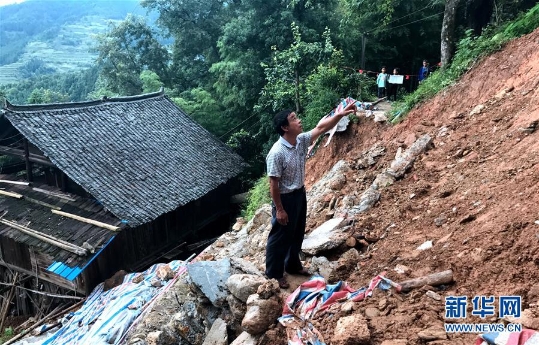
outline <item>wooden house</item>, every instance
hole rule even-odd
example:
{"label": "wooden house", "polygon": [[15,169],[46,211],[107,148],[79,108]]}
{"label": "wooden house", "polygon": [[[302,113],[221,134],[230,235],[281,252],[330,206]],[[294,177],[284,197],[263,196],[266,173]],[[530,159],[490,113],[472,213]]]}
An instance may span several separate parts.
{"label": "wooden house", "polygon": [[246,165],[241,158],[182,111],[162,92],[144,95],[77,103],[19,106],[6,103],[0,117],[0,155],[18,158],[22,169],[16,174],[0,175],[0,266],[84,294],[90,293],[94,286],[121,269],[131,271],[140,269],[173,251],[217,222],[228,224],[232,189],[235,178]]}

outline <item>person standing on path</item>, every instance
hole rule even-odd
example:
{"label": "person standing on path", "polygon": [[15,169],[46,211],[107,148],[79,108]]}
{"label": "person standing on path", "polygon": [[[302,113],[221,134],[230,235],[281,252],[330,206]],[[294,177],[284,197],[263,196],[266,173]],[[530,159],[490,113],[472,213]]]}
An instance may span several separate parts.
{"label": "person standing on path", "polygon": [[419,71],[418,78],[419,84],[420,84],[429,76],[430,72],[430,68],[427,60],[423,60],[423,64]]}
{"label": "person standing on path", "polygon": [[341,118],[356,111],[355,103],[350,103],[342,111],[331,116],[324,117],[312,131],[303,133],[301,121],[293,111],[285,110],[278,113],[273,120],[273,125],[280,137],[270,150],[266,158],[267,170],[270,186],[270,192],[272,200],[272,228],[268,237],[266,249],[266,268],[265,273],[267,277],[277,279],[281,288],[286,289],[289,285],[284,275],[285,271],[290,274],[296,274],[310,276],[309,272],[303,268],[299,256],[305,232],[307,208],[306,194],[304,186],[306,158],[309,145],[321,135],[335,126]]}
{"label": "person standing on path", "polygon": [[377,82],[378,90],[378,98],[383,98],[386,94],[387,80],[389,76],[386,72],[386,68],[385,66],[381,68],[381,73],[378,74],[376,84]]}
{"label": "person standing on path", "polygon": [[[390,101],[396,101],[397,99],[397,94],[399,86],[395,81],[392,81],[391,77],[389,77],[388,84],[388,95],[387,100]],[[400,71],[399,68],[394,68],[393,72],[393,76],[398,76]]]}

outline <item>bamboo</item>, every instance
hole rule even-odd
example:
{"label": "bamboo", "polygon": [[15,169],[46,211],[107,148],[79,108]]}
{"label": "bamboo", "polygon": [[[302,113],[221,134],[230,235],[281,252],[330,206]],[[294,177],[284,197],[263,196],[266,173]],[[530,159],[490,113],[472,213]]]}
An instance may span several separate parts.
{"label": "bamboo", "polygon": [[70,311],[76,307],[80,306],[84,301],[80,301],[80,302],[58,313],[42,319],[35,324],[24,331],[20,333],[16,336],[5,342],[3,345],[9,345],[13,343],[23,337],[31,331],[36,328],[42,324],[48,319],[56,317],[62,313],[66,313]]}
{"label": "bamboo", "polygon": [[9,292],[7,300],[6,298],[3,303],[2,306],[0,318],[0,330],[3,330],[4,323],[8,313],[11,301],[15,295],[15,291],[16,287],[15,285],[18,279],[18,277],[19,273],[17,272],[14,277],[13,279],[12,286]]}
{"label": "bamboo", "polygon": [[67,251],[71,252],[80,256],[83,256],[87,254],[87,250],[83,248],[53,237],[47,234],[40,233],[27,227],[18,224],[14,222],[8,221],[4,219],[0,219],[0,222],[11,227],[16,229],[26,234],[37,238],[43,241],[61,248]]}
{"label": "bamboo", "polygon": [[114,231],[117,231],[121,228],[109,224],[90,219],[79,216],[65,212],[56,210],[53,209],[52,212],[59,215],[77,220],[83,222],[94,225]]}
{"label": "bamboo", "polygon": [[[29,291],[33,293],[47,296],[56,298],[67,299],[72,299],[81,300],[85,298],[83,297],[67,295],[64,295],[49,293],[30,289],[19,286],[16,286],[19,288],[23,290]],[[0,285],[11,286],[11,284],[4,283],[0,282]]]}
{"label": "bamboo", "polygon": [[16,193],[8,192],[1,190],[0,191],[0,195],[2,195],[9,196],[15,198],[20,199],[24,196],[23,195]]}
{"label": "bamboo", "polygon": [[[34,318],[29,318],[29,319],[15,328],[14,327],[14,332],[18,332],[19,330],[24,328],[33,321],[38,322],[39,320],[32,319]],[[62,306],[57,306],[56,308],[45,316],[45,318],[48,318],[55,313],[59,311]]]}
{"label": "bamboo", "polygon": [[22,185],[28,186],[30,184],[27,182],[18,181],[4,180],[0,180],[0,183],[5,183],[9,184]]}

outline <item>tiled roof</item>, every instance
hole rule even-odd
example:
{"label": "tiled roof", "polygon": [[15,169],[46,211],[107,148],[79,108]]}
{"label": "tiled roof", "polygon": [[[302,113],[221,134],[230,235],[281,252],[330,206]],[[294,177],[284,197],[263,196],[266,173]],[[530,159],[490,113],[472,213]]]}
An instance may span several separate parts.
{"label": "tiled roof", "polygon": [[162,93],[155,93],[141,96],[110,99],[90,102],[27,106],[13,106],[8,104],[4,110],[4,115],[29,141],[35,145],[59,168],[98,200],[117,217],[127,221],[129,226],[136,226],[150,221],[165,213],[199,198],[240,173],[245,164],[241,158],[187,115]]}

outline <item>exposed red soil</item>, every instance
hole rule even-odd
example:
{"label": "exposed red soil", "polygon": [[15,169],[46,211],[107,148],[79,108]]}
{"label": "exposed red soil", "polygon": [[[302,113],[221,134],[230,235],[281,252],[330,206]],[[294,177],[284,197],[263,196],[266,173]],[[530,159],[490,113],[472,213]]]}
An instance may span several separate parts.
{"label": "exposed red soil", "polygon": [[[433,138],[434,148],[418,159],[405,177],[382,191],[381,199],[375,207],[356,218],[356,230],[384,237],[369,248],[370,258],[359,263],[347,280],[351,286],[358,288],[366,285],[370,279],[382,271],[387,271],[389,278],[398,281],[450,269],[454,272],[455,283],[437,291],[442,297],[459,295],[471,298],[478,295],[522,295],[522,310],[539,300],[536,290],[539,279],[539,225],[535,223],[539,218],[539,51],[539,29],[531,34],[511,42],[502,50],[480,61],[457,83],[415,109],[398,125],[379,124],[364,118],[343,133],[337,133],[328,147],[319,149],[315,156],[308,161],[306,182],[308,187],[317,181],[339,160],[343,159],[353,164],[360,154],[379,141],[386,149],[386,154],[359,179],[357,170],[350,174],[342,196],[356,190],[359,195],[394,158],[398,147],[407,147],[421,134],[428,134]],[[383,299],[390,305],[388,313],[369,320],[373,345],[389,339],[407,339],[409,344],[423,344],[416,333],[430,327],[441,328],[444,322],[444,302],[426,297],[424,289],[398,295],[376,291],[372,298],[360,305],[359,312],[370,306],[378,307]],[[434,344],[473,344],[476,334],[458,334]],[[315,326],[330,338],[337,318],[324,320]],[[398,274],[394,269],[398,263],[412,269],[408,276]],[[434,241],[433,249],[417,252],[417,247],[427,240]],[[465,322],[499,322],[496,317],[485,320],[470,316]],[[326,220],[315,216],[309,220],[310,229]],[[469,115],[479,105],[485,106],[479,114]]]}

